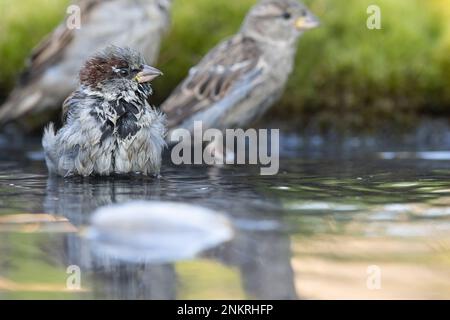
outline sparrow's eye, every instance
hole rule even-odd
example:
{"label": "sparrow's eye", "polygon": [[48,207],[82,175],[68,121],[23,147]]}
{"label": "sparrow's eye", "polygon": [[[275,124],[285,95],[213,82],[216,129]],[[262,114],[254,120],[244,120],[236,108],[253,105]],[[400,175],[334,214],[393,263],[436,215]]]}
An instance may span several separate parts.
{"label": "sparrow's eye", "polygon": [[282,18],[286,20],[292,19],[291,18],[291,14],[289,12],[285,12],[282,14]]}
{"label": "sparrow's eye", "polygon": [[307,12],[306,10],[302,10],[300,14],[302,17],[306,17],[308,13]]}
{"label": "sparrow's eye", "polygon": [[121,76],[125,76],[124,77],[129,75],[129,73],[128,69],[122,68],[119,72]]}

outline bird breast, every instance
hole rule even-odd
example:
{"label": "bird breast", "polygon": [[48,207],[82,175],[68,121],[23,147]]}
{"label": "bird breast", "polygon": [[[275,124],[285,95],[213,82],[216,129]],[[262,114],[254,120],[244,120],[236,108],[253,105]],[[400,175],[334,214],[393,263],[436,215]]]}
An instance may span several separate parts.
{"label": "bird breast", "polygon": [[146,108],[146,100],[143,101],[135,95],[133,96],[123,96],[113,101],[105,101],[96,107],[94,109],[91,114],[99,121],[102,134],[101,141],[102,142],[111,137],[114,137],[120,139],[125,139],[134,137],[141,127],[139,122]]}

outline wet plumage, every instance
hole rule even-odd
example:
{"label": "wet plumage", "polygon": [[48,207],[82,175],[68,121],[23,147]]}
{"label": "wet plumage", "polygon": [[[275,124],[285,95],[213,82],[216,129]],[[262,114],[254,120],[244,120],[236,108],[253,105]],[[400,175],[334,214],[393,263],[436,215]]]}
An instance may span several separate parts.
{"label": "wet plumage", "polygon": [[88,60],[80,72],[80,87],[66,99],[63,105],[63,126],[56,134],[52,123],[44,131],[43,144],[48,168],[51,173],[63,176],[80,175],[84,176],[135,173],[158,175],[161,163],[161,154],[164,147],[165,117],[147,103],[147,98],[152,92],[149,82],[161,74],[160,70],[147,66],[140,54],[128,48],[110,47]]}
{"label": "wet plumage", "polygon": [[109,45],[116,45],[120,47],[130,46],[141,52],[150,65],[155,63],[158,55],[162,36],[169,26],[170,22],[170,9],[172,0],[77,0],[73,3],[80,7],[81,29],[69,29],[64,21],[45,39],[34,49],[28,61],[27,66],[13,91],[6,102],[0,108],[0,124],[15,120],[20,121],[26,129],[32,129],[41,126],[49,120],[64,100],[78,86],[75,75],[88,57]]}

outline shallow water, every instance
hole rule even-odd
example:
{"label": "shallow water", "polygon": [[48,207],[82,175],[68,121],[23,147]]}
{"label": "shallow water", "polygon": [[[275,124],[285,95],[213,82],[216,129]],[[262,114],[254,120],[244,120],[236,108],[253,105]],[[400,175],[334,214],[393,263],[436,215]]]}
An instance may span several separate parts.
{"label": "shallow water", "polygon": [[[0,151],[0,299],[36,298],[81,299],[98,298],[236,299],[381,298],[450,298],[450,151],[450,146],[445,139],[436,143],[408,140],[404,144],[394,140],[381,144],[372,139],[346,138],[338,143],[319,137],[302,138],[286,134],[283,138],[280,172],[277,176],[260,176],[258,167],[234,166],[221,168],[197,166],[164,166],[161,180],[138,177],[75,179],[48,178],[38,142],[30,141],[20,148],[5,148]],[[112,259],[92,252],[92,243],[86,240],[85,235],[92,213],[100,207],[132,200],[156,200],[182,202],[207,207],[228,220],[233,228],[233,238],[190,259],[178,260],[176,255],[164,263],[152,261],[130,262]],[[81,288],[71,286],[69,270],[71,265],[81,270]],[[172,233],[172,240],[183,246],[183,239]]]}

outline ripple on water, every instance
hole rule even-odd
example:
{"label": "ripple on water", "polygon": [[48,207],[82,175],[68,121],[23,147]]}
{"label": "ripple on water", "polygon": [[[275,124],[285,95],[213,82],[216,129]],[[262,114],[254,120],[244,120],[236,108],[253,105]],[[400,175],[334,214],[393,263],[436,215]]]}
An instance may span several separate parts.
{"label": "ripple on water", "polygon": [[424,152],[381,152],[378,154],[381,159],[389,160],[400,159],[413,159],[428,160],[441,161],[450,160],[450,152],[446,151],[428,151]]}
{"label": "ripple on water", "polygon": [[330,202],[308,201],[303,202],[294,202],[286,204],[285,208],[289,210],[306,211],[356,211],[362,208],[358,205],[350,204],[343,204]]}
{"label": "ripple on water", "polygon": [[383,206],[379,208],[375,207],[371,216],[372,220],[378,220],[376,218],[384,215],[391,218],[396,217],[408,215],[412,217],[419,218],[443,218],[450,217],[450,206],[433,206],[429,204],[423,203],[408,203],[406,204],[390,204]]}

